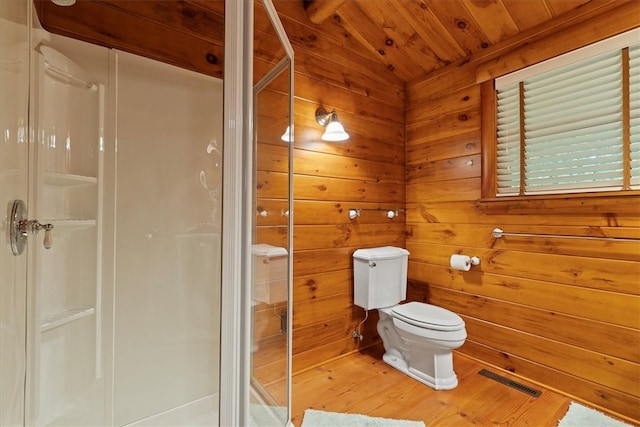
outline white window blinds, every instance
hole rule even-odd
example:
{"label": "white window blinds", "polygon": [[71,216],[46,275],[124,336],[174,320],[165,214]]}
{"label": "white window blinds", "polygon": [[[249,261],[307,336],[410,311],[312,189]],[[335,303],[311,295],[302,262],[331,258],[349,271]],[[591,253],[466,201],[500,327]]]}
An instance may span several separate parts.
{"label": "white window blinds", "polygon": [[633,189],[640,189],[640,44],[635,44],[629,48],[630,66],[630,82],[629,86],[630,94],[630,131],[631,185]]}
{"label": "white window blinds", "polygon": [[497,178],[498,194],[503,195],[511,195],[519,193],[520,181],[520,116],[519,107],[520,103],[519,84],[515,82],[497,91]]}
{"label": "white window blinds", "polygon": [[[623,58],[622,49],[618,42],[613,51],[610,46],[580,56],[579,60],[570,60],[560,57],[555,65],[519,72],[521,77],[510,75],[496,81],[497,101],[497,195],[502,196],[525,194],[541,194],[589,191],[621,190],[624,184],[624,116],[623,95]],[[632,185],[640,185],[640,48],[637,42],[630,50],[631,160]]]}

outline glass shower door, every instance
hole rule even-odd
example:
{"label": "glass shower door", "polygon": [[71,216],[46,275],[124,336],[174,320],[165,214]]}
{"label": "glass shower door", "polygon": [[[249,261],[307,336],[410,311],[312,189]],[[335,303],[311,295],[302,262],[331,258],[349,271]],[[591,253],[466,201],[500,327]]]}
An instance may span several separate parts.
{"label": "glass shower door", "polygon": [[251,326],[251,403],[249,412],[251,425],[262,426],[284,426],[290,418],[291,308],[292,217],[291,182],[292,178],[291,161],[293,138],[292,106],[293,76],[293,53],[271,1],[255,1],[254,64],[254,95],[253,99],[254,119],[253,164],[255,193],[252,201],[253,217],[252,251]]}
{"label": "glass shower door", "polygon": [[29,53],[29,11],[27,2],[19,0],[2,0],[0,4],[0,208],[5,212],[0,228],[0,426],[22,425],[24,420],[24,392],[26,369],[26,325],[27,255],[14,256],[10,250],[8,222],[10,214],[7,210],[14,200],[28,200],[28,133]]}
{"label": "glass shower door", "polygon": [[84,425],[102,423],[103,393],[93,386],[100,381],[101,371],[99,342],[97,274],[97,174],[101,92],[98,85],[91,83],[79,66],[51,47],[40,43],[42,34],[33,18],[30,1],[10,0],[0,4],[0,65],[0,126],[3,140],[0,146],[0,199],[6,208],[6,215],[2,225],[0,300],[0,425]]}
{"label": "glass shower door", "polygon": [[0,301],[1,335],[0,339],[1,359],[0,422],[4,425],[85,425],[102,423],[103,396],[101,384],[98,264],[97,253],[98,148],[102,92],[80,67],[64,55],[43,43],[29,1],[12,0],[2,3],[0,90],[2,94],[0,122],[4,142],[0,145],[0,196],[7,212],[2,230]]}

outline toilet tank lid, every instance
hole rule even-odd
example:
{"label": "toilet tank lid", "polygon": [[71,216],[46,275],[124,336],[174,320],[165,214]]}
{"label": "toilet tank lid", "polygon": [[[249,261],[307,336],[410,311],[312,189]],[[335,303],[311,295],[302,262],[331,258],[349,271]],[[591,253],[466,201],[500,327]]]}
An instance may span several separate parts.
{"label": "toilet tank lid", "polygon": [[397,247],[389,246],[381,247],[363,249],[359,249],[354,252],[353,257],[359,259],[368,260],[372,260],[391,259],[409,255],[409,252],[405,249]]}
{"label": "toilet tank lid", "polygon": [[419,326],[423,325],[428,328],[446,331],[449,330],[458,330],[465,326],[462,318],[456,314],[444,308],[424,303],[414,302],[394,306],[392,310],[393,316],[415,325]]}
{"label": "toilet tank lid", "polygon": [[288,253],[286,249],[282,247],[278,247],[267,244],[253,244],[252,247],[252,253],[253,255],[270,257],[283,256],[287,255]]}

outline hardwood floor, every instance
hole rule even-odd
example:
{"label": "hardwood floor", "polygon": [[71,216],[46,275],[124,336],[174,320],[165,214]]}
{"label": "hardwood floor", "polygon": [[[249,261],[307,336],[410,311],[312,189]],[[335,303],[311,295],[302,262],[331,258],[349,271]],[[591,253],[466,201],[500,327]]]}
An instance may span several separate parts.
{"label": "hardwood floor", "polygon": [[[308,408],[336,412],[365,414],[373,416],[424,421],[427,427],[446,426],[462,427],[467,426],[555,426],[566,412],[570,402],[568,398],[481,364],[463,355],[454,354],[454,364],[459,383],[457,388],[447,391],[436,391],[408,377],[382,361],[383,347],[378,346],[330,362],[296,375],[292,378],[292,421],[295,426],[301,426],[304,410]],[[482,367],[535,389],[541,390],[542,394],[536,398],[478,374]]]}

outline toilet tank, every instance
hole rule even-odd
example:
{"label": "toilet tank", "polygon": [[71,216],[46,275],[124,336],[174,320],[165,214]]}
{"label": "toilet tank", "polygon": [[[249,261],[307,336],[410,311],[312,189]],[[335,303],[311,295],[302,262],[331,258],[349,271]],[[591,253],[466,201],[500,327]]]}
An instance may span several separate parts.
{"label": "toilet tank", "polygon": [[354,263],[354,304],[368,310],[393,306],[406,298],[407,264],[409,252],[405,249],[391,246],[356,250],[353,255]]}
{"label": "toilet tank", "polygon": [[252,253],[254,260],[254,300],[268,304],[273,305],[287,300],[288,289],[287,285],[288,253],[285,248],[273,246],[268,244],[256,244],[252,246]]}

